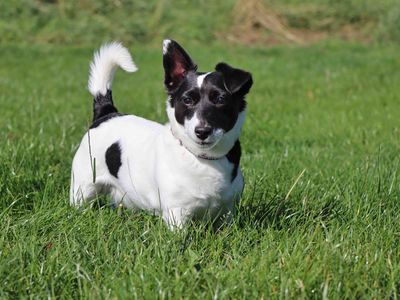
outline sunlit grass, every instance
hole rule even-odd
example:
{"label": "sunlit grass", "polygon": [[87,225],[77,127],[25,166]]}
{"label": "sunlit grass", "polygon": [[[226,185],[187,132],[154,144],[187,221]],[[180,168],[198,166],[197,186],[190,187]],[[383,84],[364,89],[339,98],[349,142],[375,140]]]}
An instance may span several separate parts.
{"label": "sunlit grass", "polygon": [[[5,298],[35,297],[146,298],[266,298],[270,297],[386,298],[398,296],[400,277],[399,247],[400,209],[399,153],[400,147],[400,79],[399,48],[335,44],[325,44],[304,48],[287,48],[257,49],[186,46],[202,70],[211,70],[219,60],[252,71],[255,84],[248,98],[248,112],[241,141],[243,146],[242,168],[246,179],[245,192],[234,225],[215,234],[206,226],[191,226],[180,232],[170,232],[158,217],[105,207],[76,210],[68,206],[70,166],[74,152],[91,119],[91,98],[86,89],[88,65],[93,48],[8,46],[0,49],[0,129],[0,295]],[[113,91],[115,103],[120,110],[162,122],[166,121],[165,98],[162,82],[161,48],[135,47],[131,49],[140,71],[134,74],[117,73]]]}

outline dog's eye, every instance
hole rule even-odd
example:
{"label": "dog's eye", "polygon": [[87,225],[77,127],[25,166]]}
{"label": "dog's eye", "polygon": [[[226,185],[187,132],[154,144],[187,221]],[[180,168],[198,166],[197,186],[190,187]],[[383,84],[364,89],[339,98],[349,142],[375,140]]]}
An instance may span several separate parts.
{"label": "dog's eye", "polygon": [[192,98],[188,97],[184,97],[180,100],[186,105],[192,105],[194,104],[194,100]]}
{"label": "dog's eye", "polygon": [[215,102],[217,104],[224,104],[225,102],[225,97],[224,95],[220,95],[216,97]]}

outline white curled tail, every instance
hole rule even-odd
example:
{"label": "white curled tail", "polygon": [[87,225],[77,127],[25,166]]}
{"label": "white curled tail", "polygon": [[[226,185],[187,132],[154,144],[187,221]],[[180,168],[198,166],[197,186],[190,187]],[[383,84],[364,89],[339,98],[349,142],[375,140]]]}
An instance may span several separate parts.
{"label": "white curled tail", "polygon": [[100,94],[104,96],[108,92],[106,91],[111,89],[114,74],[118,66],[127,72],[135,72],[137,69],[127,48],[123,47],[121,43],[115,42],[111,42],[102,46],[98,51],[94,53],[94,57],[90,65],[90,72],[88,84],[88,88],[91,94],[95,97]]}

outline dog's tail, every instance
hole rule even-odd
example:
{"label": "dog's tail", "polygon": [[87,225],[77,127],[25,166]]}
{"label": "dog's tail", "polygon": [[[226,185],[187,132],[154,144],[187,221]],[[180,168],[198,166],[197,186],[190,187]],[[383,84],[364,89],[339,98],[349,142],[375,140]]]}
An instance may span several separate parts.
{"label": "dog's tail", "polygon": [[94,104],[93,108],[94,112],[94,121],[110,113],[117,112],[117,110],[113,104],[111,90],[113,78],[117,67],[120,67],[127,72],[134,72],[138,70],[132,59],[129,51],[118,42],[111,42],[102,46],[98,51],[94,53],[94,57],[90,65],[90,72],[88,84],[88,88],[94,99]]}

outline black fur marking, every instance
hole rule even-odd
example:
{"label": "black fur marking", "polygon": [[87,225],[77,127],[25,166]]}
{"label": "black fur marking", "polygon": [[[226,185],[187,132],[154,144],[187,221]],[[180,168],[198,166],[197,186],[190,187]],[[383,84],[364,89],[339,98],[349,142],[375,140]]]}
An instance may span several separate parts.
{"label": "black fur marking", "polygon": [[184,97],[190,97],[197,101],[199,100],[200,96],[199,90],[197,86],[197,74],[194,72],[189,72],[186,77],[175,91],[170,94],[170,102],[172,107],[175,107],[175,115],[177,122],[183,125],[185,118],[190,119],[194,114],[195,110],[195,106],[189,106],[185,105],[182,101]]}
{"label": "black fur marking", "polygon": [[248,93],[253,83],[251,74],[243,70],[234,68],[225,63],[218,63],[215,68],[215,70],[223,74],[225,88],[232,94],[237,93],[241,95],[242,97]]}
{"label": "black fur marking", "polygon": [[234,145],[232,149],[230,150],[226,156],[229,162],[233,163],[234,165],[232,172],[231,183],[235,179],[238,173],[238,169],[240,161],[241,155],[241,148],[239,140],[237,140]]}
{"label": "black fur marking", "polygon": [[112,94],[111,90],[107,90],[107,91],[106,95],[102,95],[100,94],[95,97],[93,103],[93,122],[100,118],[104,117],[104,116],[109,114],[118,112],[117,108],[114,106],[112,98]]}
{"label": "black fur marking", "polygon": [[121,159],[121,151],[120,147],[119,142],[115,142],[108,148],[105,154],[106,163],[110,174],[117,178],[118,176],[118,172],[122,164]]}
{"label": "black fur marking", "polygon": [[106,95],[102,95],[100,94],[95,97],[93,103],[93,121],[90,127],[90,129],[92,129],[98,127],[101,123],[105,122],[110,119],[116,117],[124,115],[120,113],[119,114],[117,108],[114,106],[112,98],[112,94],[111,90],[107,90],[107,91]]}

